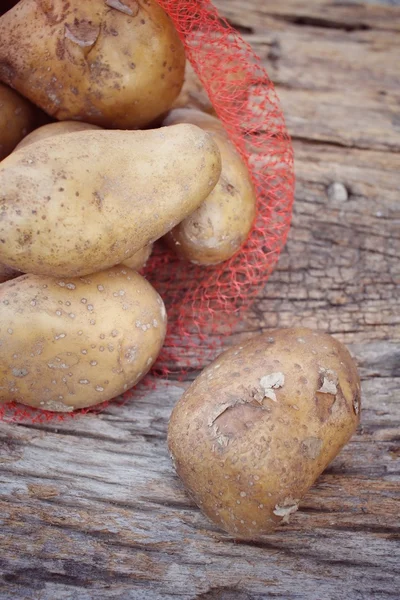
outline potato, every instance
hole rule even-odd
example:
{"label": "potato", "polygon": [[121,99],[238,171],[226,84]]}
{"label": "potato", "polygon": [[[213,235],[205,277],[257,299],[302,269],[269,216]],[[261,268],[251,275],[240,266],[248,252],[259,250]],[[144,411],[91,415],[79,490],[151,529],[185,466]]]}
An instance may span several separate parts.
{"label": "potato", "polygon": [[155,0],[71,0],[67,2],[63,0],[22,0],[0,19],[0,79],[13,87],[57,120],[81,120],[109,128],[142,128],[169,109],[179,93],[183,83],[185,64],[184,48],[170,19]]}
{"label": "potato", "polygon": [[84,278],[58,279],[26,275],[0,285],[0,402],[15,401],[45,410],[69,412],[80,408],[92,406],[115,397],[136,384],[149,370],[155,361],[162,346],[166,329],[166,314],[163,302],[151,285],[140,275],[127,268],[116,267]]}
{"label": "potato", "polygon": [[0,283],[10,280],[17,277],[21,275],[22,273],[11,268],[6,266],[6,265],[0,263]]}
{"label": "potato", "polygon": [[167,244],[180,256],[196,264],[205,265],[213,265],[231,258],[247,240],[256,215],[256,196],[249,172],[243,160],[227,135],[221,123],[216,118],[193,109],[178,109],[170,112],[163,125],[175,125],[179,123],[192,123],[202,128],[212,135],[220,150],[222,162],[222,170],[219,182],[201,206],[172,230],[166,237]]}
{"label": "potato", "polygon": [[175,406],[169,425],[168,444],[177,472],[195,501],[208,517],[233,536],[246,539],[257,539],[288,520],[309,488],[355,432],[360,416],[360,381],[355,364],[346,348],[331,336],[305,328],[272,330],[228,350],[202,372]]}
{"label": "potato", "polygon": [[23,98],[16,92],[5,85],[0,83],[0,160],[2,160],[12,152],[16,146],[35,126],[37,119],[37,109],[29,102]]}
{"label": "potato", "polygon": [[153,244],[148,244],[139,250],[129,258],[123,261],[122,265],[126,266],[134,270],[138,271],[142,269],[146,264],[152,252],[153,248]]}
{"label": "potato", "polygon": [[53,137],[55,135],[70,133],[88,130],[96,130],[100,129],[98,126],[77,121],[63,121],[59,122],[55,122],[44,125],[36,129],[29,134],[20,142],[16,148],[16,150],[24,147],[32,143]]}
{"label": "potato", "polygon": [[162,236],[197,208],[213,188],[218,180],[221,168],[219,151],[211,136],[192,125],[178,125],[162,129],[143,131],[85,131],[57,135],[26,146],[14,152],[0,164],[0,261],[23,272],[53,276],[82,276],[121,263],[147,244]]}

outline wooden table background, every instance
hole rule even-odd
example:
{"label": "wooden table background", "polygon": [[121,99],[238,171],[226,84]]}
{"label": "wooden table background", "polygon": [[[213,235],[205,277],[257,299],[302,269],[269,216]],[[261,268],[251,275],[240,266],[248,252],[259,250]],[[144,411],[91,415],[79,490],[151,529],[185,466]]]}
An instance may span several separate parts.
{"label": "wooden table background", "polygon": [[280,95],[295,148],[297,180],[296,204],[290,238],[277,268],[243,330],[251,333],[277,326],[308,325],[328,331],[349,345],[358,361],[362,377],[363,400],[362,421],[358,433],[313,487],[290,524],[261,543],[237,543],[214,528],[188,499],[173,472],[166,448],[166,430],[170,410],[181,394],[183,385],[160,386],[142,399],[122,408],[111,407],[106,413],[56,425],[0,425],[0,598],[47,600],[136,599],[165,600],[260,600],[266,598],[323,600],[399,598],[400,436],[400,319],[399,294],[400,256],[400,7],[397,0],[365,4],[352,0],[219,0],[215,3],[261,55]]}

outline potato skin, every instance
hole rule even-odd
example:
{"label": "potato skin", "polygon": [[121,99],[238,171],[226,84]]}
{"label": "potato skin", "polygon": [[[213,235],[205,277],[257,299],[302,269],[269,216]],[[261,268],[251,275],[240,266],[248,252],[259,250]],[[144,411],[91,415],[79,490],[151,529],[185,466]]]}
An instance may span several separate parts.
{"label": "potato skin", "polygon": [[34,128],[38,117],[37,110],[29,101],[22,97],[16,92],[5,85],[0,83],[0,160],[2,160],[11,153],[19,142]]}
{"label": "potato skin", "polygon": [[175,125],[179,123],[191,123],[200,127],[211,135],[218,146],[221,155],[222,169],[219,181],[205,201],[200,205],[198,209],[176,226],[165,238],[169,246],[180,256],[196,264],[207,266],[220,263],[232,257],[247,240],[256,215],[256,195],[247,166],[228,137],[220,121],[212,116],[193,109],[178,109],[170,112],[163,124],[167,126]]}
{"label": "potato skin", "polygon": [[166,326],[166,314],[164,305],[159,295],[143,277],[128,268],[115,267],[106,271],[83,278],[57,279],[26,275],[0,285],[0,402],[16,401],[31,406],[52,411],[70,412],[76,409],[92,406],[115,397],[135,385],[148,371],[156,359],[164,341]]}
{"label": "potato skin", "polygon": [[31,144],[14,152],[0,164],[0,240],[0,261],[23,272],[53,276],[80,276],[99,271],[120,263],[147,244],[162,236],[195,210],[208,195],[218,180],[221,167],[219,151],[212,137],[196,126],[183,124],[156,130],[138,131],[84,131],[59,135]]}
{"label": "potato skin", "polygon": [[153,248],[153,244],[148,244],[139,250],[129,258],[123,261],[122,265],[134,270],[137,271],[141,270],[146,264],[152,252]]}
{"label": "potato skin", "polygon": [[354,361],[345,347],[329,335],[303,328],[282,330],[273,330],[228,350],[202,372],[174,407],[169,426],[168,444],[177,472],[191,495],[205,514],[222,528],[238,538],[256,539],[273,530],[280,522],[287,522],[289,515],[297,510],[299,502],[316,479],[353,435],[359,422],[360,404],[360,381]]}
{"label": "potato skin", "polygon": [[0,79],[11,86],[58,120],[81,120],[109,128],[143,128],[170,108],[183,84],[185,61],[184,48],[171,21],[155,0],[85,0],[51,0],[23,0],[0,19]]}
{"label": "potato skin", "polygon": [[35,142],[50,138],[56,135],[83,131],[88,130],[96,130],[100,129],[98,126],[78,121],[61,121],[57,122],[49,123],[35,129],[25,137],[22,140],[16,147],[15,150],[17,150]]}

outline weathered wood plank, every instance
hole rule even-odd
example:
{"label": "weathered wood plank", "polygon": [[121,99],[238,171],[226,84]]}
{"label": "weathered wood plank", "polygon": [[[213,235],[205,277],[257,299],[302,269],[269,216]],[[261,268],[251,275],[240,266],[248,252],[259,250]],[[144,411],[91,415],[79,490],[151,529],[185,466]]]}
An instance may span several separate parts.
{"label": "weathered wood plank", "polygon": [[363,406],[360,430],[313,487],[289,525],[257,544],[236,543],[210,524],[187,497],[172,469],[165,443],[169,412],[188,383],[162,383],[123,406],[112,405],[100,416],[88,416],[56,425],[0,425],[0,599],[59,600],[173,600],[261,600],[269,598],[316,600],[356,600],[397,598],[400,585],[398,562],[400,543],[400,218],[398,196],[400,185],[400,132],[398,128],[399,84],[395,60],[398,50],[399,8],[375,4],[355,6],[342,2],[289,0],[285,3],[232,0],[218,0],[218,6],[242,29],[262,57],[277,86],[295,144],[297,182],[295,211],[288,243],[274,274],[238,333],[228,343],[270,327],[300,324],[322,327],[348,344],[358,362],[362,379]]}

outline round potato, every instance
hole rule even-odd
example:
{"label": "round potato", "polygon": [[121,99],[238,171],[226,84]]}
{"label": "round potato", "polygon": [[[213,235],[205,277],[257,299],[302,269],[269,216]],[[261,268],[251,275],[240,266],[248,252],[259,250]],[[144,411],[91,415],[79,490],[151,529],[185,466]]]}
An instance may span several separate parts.
{"label": "round potato", "polygon": [[84,131],[57,135],[28,145],[14,152],[0,164],[0,240],[0,261],[23,272],[53,276],[82,276],[119,264],[149,243],[162,236],[195,210],[208,195],[218,180],[221,168],[219,150],[211,136],[196,126],[183,124],[155,130],[139,131]]}
{"label": "round potato", "polygon": [[303,328],[271,331],[229,349],[201,373],[174,408],[169,426],[168,444],[177,472],[195,501],[208,517],[229,533],[239,538],[256,539],[288,520],[309,488],[355,432],[360,416],[360,381],[354,361],[345,347],[329,335]]}
{"label": "round potato", "polygon": [[195,264],[204,265],[218,264],[232,257],[247,240],[256,215],[256,196],[249,172],[243,160],[228,137],[220,121],[214,117],[193,109],[178,109],[171,111],[163,125],[170,126],[180,123],[191,123],[200,127],[212,135],[220,151],[222,166],[221,176],[217,184],[210,194],[197,210],[177,225],[166,237],[167,244],[180,256]]}
{"label": "round potato", "polygon": [[23,98],[16,92],[5,85],[0,83],[0,160],[2,160],[12,152],[17,145],[35,126],[37,119],[37,110],[30,102]]}
{"label": "round potato", "polygon": [[59,122],[55,122],[44,125],[36,129],[29,134],[19,143],[15,149],[17,150],[35,142],[50,138],[56,135],[89,130],[96,130],[100,129],[98,126],[78,121],[63,121]]}
{"label": "round potato", "polygon": [[130,269],[115,267],[106,271],[83,278],[57,279],[26,275],[0,285],[0,402],[15,401],[45,410],[69,412],[80,408],[92,406],[115,397],[135,385],[149,370],[155,361],[163,344],[166,328],[166,312],[161,298],[144,278]]}
{"label": "round potato", "polygon": [[138,251],[133,255],[129,258],[123,261],[122,265],[126,266],[134,270],[138,271],[142,269],[146,264],[152,252],[153,248],[153,244],[148,244]]}
{"label": "round potato", "polygon": [[0,19],[0,79],[11,86],[58,120],[80,120],[109,128],[143,128],[169,109],[179,93],[183,83],[185,64],[184,48],[170,19],[155,0],[69,0],[54,0],[50,1],[22,0]]}
{"label": "round potato", "polygon": [[17,277],[23,274],[19,271],[13,269],[1,263],[0,264],[0,283],[4,283],[4,282]]}

